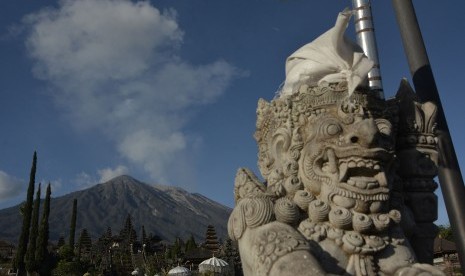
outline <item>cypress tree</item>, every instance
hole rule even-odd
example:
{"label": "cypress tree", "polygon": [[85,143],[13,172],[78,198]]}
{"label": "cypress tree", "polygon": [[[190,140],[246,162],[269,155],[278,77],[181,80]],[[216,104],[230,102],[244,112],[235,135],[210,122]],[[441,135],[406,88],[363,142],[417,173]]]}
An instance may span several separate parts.
{"label": "cypress tree", "polygon": [[59,238],[57,245],[59,249],[60,248],[65,245],[65,241],[63,236],[61,234]]}
{"label": "cypress tree", "polygon": [[170,253],[170,258],[174,260],[177,260],[180,256],[181,258],[183,244],[184,244],[183,240],[179,237],[176,237],[174,244],[171,248]]}
{"label": "cypress tree", "polygon": [[71,218],[70,229],[69,243],[70,247],[74,250],[75,238],[76,222],[77,206],[77,199],[74,199],[73,204],[72,214]]}
{"label": "cypress tree", "polygon": [[103,246],[103,252],[107,252],[105,251],[108,250],[108,245],[109,247],[112,243],[113,239],[112,231],[110,226],[107,226],[107,230],[106,231],[99,240]]}
{"label": "cypress tree", "polygon": [[147,242],[147,237],[144,225],[142,225],[142,233],[141,242],[142,244],[146,244]]}
{"label": "cypress tree", "polygon": [[108,226],[106,231],[105,236],[110,240],[112,239],[113,235],[112,236],[112,231],[110,226]]}
{"label": "cypress tree", "polygon": [[197,248],[197,246],[194,236],[191,234],[190,238],[187,241],[185,247],[185,251],[187,254],[187,252],[196,248]]}
{"label": "cypress tree", "polygon": [[22,213],[23,219],[21,232],[20,237],[18,243],[18,248],[15,256],[14,265],[18,272],[18,276],[21,276],[25,274],[25,266],[24,259],[27,249],[29,238],[29,234],[33,204],[33,198],[35,182],[35,178],[37,161],[37,155],[34,151],[32,165],[30,173],[30,178],[27,193],[27,198],[25,203],[22,208]]}
{"label": "cypress tree", "polygon": [[125,223],[122,230],[120,232],[120,238],[127,243],[127,245],[134,243],[137,239],[137,235],[135,230],[133,226],[130,214],[128,214],[126,218]]}
{"label": "cypress tree", "polygon": [[37,264],[35,259],[36,243],[38,235],[38,223],[40,204],[41,184],[39,183],[34,204],[30,230],[29,239],[26,256],[25,257],[25,261],[26,271],[29,273],[35,271],[37,268]]}
{"label": "cypress tree", "polygon": [[48,249],[47,249],[49,238],[49,221],[50,206],[51,186],[49,182],[46,190],[46,194],[43,208],[43,212],[38,237],[36,250],[35,254],[36,254],[35,258],[38,264],[43,264],[47,257],[48,253]]}

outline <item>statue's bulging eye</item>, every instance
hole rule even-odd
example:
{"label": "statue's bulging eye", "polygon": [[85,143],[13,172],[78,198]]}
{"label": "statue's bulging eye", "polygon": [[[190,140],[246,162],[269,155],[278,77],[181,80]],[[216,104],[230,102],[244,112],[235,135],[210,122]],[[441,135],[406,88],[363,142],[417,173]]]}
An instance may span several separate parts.
{"label": "statue's bulging eye", "polygon": [[340,126],[335,124],[331,124],[327,126],[327,133],[332,136],[338,134],[341,130]]}
{"label": "statue's bulging eye", "polygon": [[336,122],[331,120],[332,121],[327,122],[323,124],[321,129],[323,134],[327,136],[334,136],[339,134],[342,132],[342,128],[340,124]]}

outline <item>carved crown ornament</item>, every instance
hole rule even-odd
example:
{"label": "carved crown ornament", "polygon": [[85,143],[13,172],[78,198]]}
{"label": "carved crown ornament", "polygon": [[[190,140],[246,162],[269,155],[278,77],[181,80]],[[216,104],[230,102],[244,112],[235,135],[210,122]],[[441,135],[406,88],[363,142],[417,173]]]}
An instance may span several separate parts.
{"label": "carved crown ornament", "polygon": [[398,138],[397,143],[399,147],[415,147],[419,146],[427,148],[436,149],[437,143],[437,139],[435,135],[437,110],[437,106],[432,102],[420,103],[420,101],[406,79],[402,79],[396,98],[399,104],[399,116],[401,117],[399,127],[399,133],[401,134]]}

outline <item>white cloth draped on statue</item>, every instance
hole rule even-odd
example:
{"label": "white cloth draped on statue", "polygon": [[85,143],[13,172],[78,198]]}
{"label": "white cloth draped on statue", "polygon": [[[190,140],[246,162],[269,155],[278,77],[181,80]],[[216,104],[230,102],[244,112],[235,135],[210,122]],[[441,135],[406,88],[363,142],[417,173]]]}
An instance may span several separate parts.
{"label": "white cloth draped on statue", "polygon": [[346,9],[339,14],[335,26],[320,36],[314,41],[303,46],[286,59],[286,79],[280,95],[290,95],[298,91],[300,85],[305,84],[312,86],[320,85],[324,82],[331,83],[336,82],[347,81],[348,85],[349,95],[365,80],[374,63],[364,55],[363,51],[360,46],[348,39],[344,34],[352,14],[350,10]]}

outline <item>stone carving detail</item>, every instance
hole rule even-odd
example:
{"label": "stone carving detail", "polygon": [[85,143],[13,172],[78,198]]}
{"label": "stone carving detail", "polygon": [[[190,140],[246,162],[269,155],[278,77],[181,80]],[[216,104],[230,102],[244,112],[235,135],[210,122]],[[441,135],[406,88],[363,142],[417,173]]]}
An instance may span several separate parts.
{"label": "stone carving detail", "polygon": [[438,186],[434,179],[437,174],[437,163],[438,157],[436,149],[437,140],[434,134],[437,108],[432,102],[420,103],[413,90],[406,80],[402,80],[399,90],[396,97],[399,107],[399,128],[396,149],[399,165],[398,174],[401,178],[400,187],[403,191],[406,212],[412,213],[407,232],[408,236],[419,261],[428,263],[432,263],[433,259],[433,252],[432,250],[437,232],[437,228],[433,223],[437,218],[437,197],[434,193]]}
{"label": "stone carving detail", "polygon": [[[254,136],[258,144],[258,167],[265,181],[261,182],[250,170],[242,168],[237,172],[234,190],[236,205],[227,224],[230,238],[238,242],[245,275],[444,275],[429,264],[417,264],[416,254],[423,259],[431,234],[421,230],[423,226],[432,224],[436,206],[417,208],[419,202],[435,202],[431,196],[436,186],[432,179],[435,175],[436,145],[434,134],[435,106],[431,103],[419,103],[409,91],[405,92],[406,85],[403,81],[396,99],[388,101],[379,99],[365,87],[359,85],[350,96],[346,81],[322,82],[312,85],[305,81],[294,85],[296,92],[281,95],[270,102],[260,99],[258,103],[256,132]],[[419,162],[412,164],[411,158],[416,156]]]}

